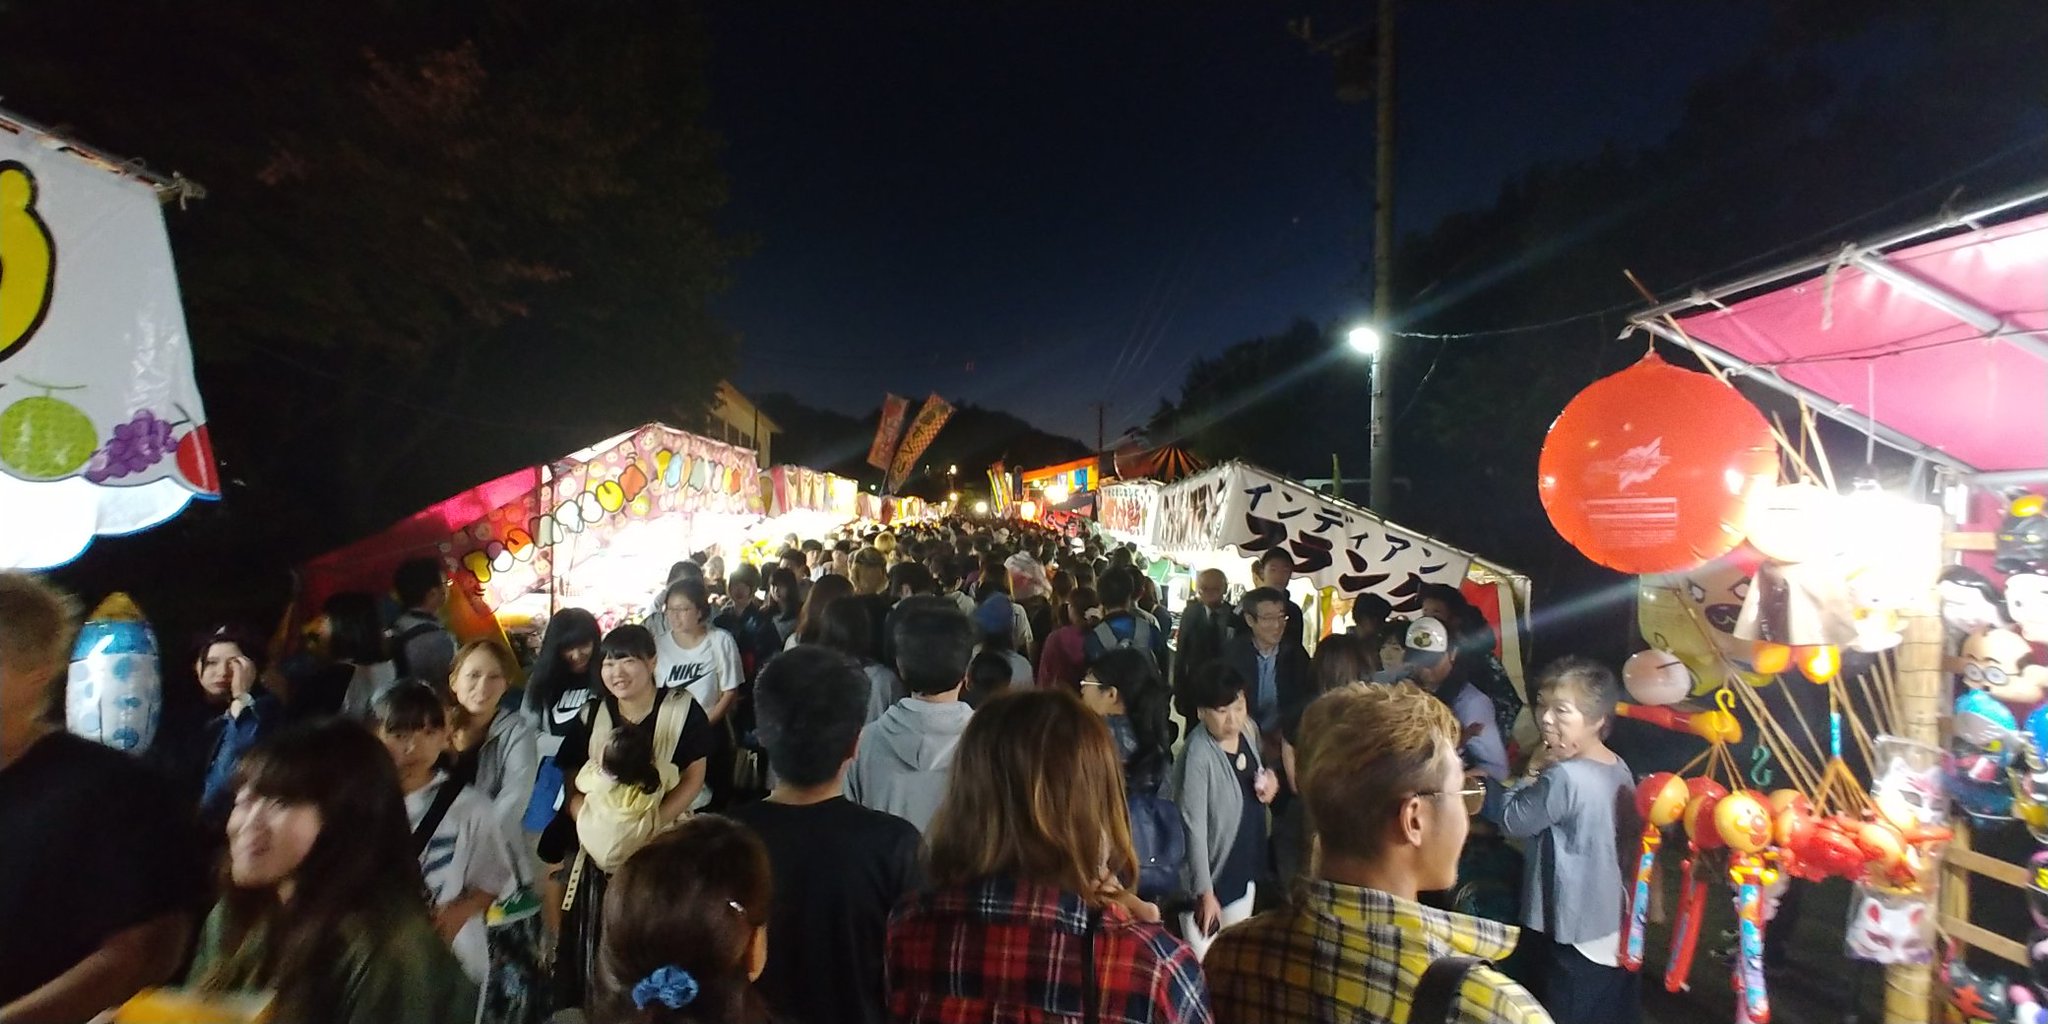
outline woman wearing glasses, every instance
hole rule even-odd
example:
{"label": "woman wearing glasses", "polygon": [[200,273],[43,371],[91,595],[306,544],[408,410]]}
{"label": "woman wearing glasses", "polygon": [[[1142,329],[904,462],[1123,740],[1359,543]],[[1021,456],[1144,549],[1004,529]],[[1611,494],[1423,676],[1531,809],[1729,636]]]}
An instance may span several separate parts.
{"label": "woman wearing glasses", "polygon": [[1633,777],[1627,764],[1603,743],[1615,714],[1619,688],[1612,671],[1586,658],[1568,657],[1548,665],[1538,678],[1537,707],[1543,743],[1515,788],[1503,789],[1489,779],[1484,817],[1499,824],[1506,835],[1527,841],[1523,896],[1524,947],[1532,953],[1532,988],[1554,1019],[1595,1024],[1633,1024],[1641,1018],[1635,975],[1619,966],[1619,943],[1624,895],[1623,865],[1628,863],[1641,828],[1635,809]]}

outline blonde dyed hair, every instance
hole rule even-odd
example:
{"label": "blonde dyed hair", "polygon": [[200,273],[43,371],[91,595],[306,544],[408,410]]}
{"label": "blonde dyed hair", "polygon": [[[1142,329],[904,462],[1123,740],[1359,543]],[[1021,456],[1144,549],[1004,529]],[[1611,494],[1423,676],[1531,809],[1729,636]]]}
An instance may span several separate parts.
{"label": "blonde dyed hair", "polygon": [[1304,711],[1297,757],[1299,782],[1310,823],[1325,852],[1370,859],[1380,854],[1387,819],[1406,798],[1442,787],[1447,758],[1454,758],[1459,734],[1458,721],[1441,701],[1408,682],[1395,685],[1363,684],[1342,686],[1318,698]]}
{"label": "blonde dyed hair", "polygon": [[852,556],[850,574],[855,593],[859,595],[870,595],[880,593],[887,589],[888,560],[884,552],[874,547],[864,547]]}
{"label": "blonde dyed hair", "polygon": [[450,725],[457,728],[467,726],[471,714],[461,704],[454,693],[454,680],[468,659],[475,654],[484,653],[495,660],[504,674],[508,691],[517,685],[520,679],[520,666],[516,657],[508,647],[495,639],[483,638],[466,642],[459,647],[450,663],[449,678],[434,683],[434,688],[444,704]]}
{"label": "blonde dyed hair", "polygon": [[41,577],[24,572],[0,572],[0,663],[54,673],[67,662],[82,615],[81,607],[74,597]]}
{"label": "blonde dyed hair", "polygon": [[1073,891],[1095,906],[1107,901],[1099,889],[1106,873],[1128,886],[1134,884],[1137,860],[1129,828],[1121,766],[1106,723],[1066,690],[1028,690],[1005,692],[977,708],[958,746],[947,789],[927,836],[930,877],[936,886],[960,885],[991,877],[1011,878]]}

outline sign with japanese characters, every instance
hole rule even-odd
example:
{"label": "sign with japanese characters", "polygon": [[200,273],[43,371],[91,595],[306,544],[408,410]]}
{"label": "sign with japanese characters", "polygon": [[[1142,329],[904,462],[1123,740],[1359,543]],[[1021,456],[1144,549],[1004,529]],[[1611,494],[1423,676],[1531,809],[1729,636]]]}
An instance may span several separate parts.
{"label": "sign with japanese characters", "polygon": [[1470,568],[1472,556],[1385,521],[1368,511],[1241,463],[1220,466],[1167,487],[1160,497],[1152,543],[1169,554],[1232,548],[1253,559],[1272,549],[1287,553],[1297,574],[1310,578],[1317,587],[1334,587],[1348,595],[1372,592],[1385,598],[1401,613],[1420,611],[1422,583],[1462,584]]}
{"label": "sign with japanese characters", "polygon": [[1107,485],[1099,491],[1099,523],[1102,529],[1118,540],[1143,544],[1151,542],[1161,495],[1161,486],[1152,483],[1137,482]]}

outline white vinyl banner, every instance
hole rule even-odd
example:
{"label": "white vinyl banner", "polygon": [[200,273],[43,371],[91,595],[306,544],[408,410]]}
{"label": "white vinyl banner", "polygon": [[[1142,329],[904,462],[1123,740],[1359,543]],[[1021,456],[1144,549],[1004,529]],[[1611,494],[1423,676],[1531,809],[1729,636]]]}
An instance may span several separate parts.
{"label": "white vinyl banner", "polygon": [[153,189],[0,123],[0,568],[44,568],[74,559],[96,535],[124,535],[158,524],[182,510],[194,496],[217,497],[220,487],[197,384],[165,224]]}
{"label": "white vinyl banner", "polygon": [[1472,557],[1419,534],[1394,526],[1358,507],[1340,503],[1289,480],[1236,464],[1226,467],[1215,483],[1222,488],[1216,526],[1218,539],[1251,557],[1276,548],[1288,554],[1296,573],[1310,578],[1317,587],[1334,587],[1349,596],[1369,592],[1385,597],[1399,613],[1419,613],[1421,583],[1442,583],[1456,588],[1466,579]]}

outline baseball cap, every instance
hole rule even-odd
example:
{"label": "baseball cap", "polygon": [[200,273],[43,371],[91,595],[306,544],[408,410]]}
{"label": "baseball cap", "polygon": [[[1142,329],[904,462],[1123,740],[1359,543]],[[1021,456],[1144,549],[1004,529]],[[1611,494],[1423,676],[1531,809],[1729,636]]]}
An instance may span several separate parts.
{"label": "baseball cap", "polygon": [[1408,627],[1404,637],[1404,647],[1411,653],[1425,655],[1442,655],[1448,652],[1449,636],[1446,627],[1436,619],[1425,615],[1414,620]]}

